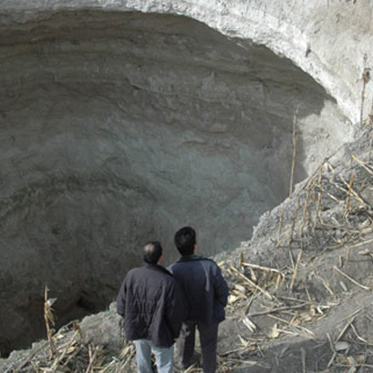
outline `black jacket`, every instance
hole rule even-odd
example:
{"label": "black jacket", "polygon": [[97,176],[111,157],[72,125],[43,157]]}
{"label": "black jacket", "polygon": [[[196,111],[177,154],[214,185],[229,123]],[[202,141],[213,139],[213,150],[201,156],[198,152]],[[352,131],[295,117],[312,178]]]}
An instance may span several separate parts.
{"label": "black jacket", "polygon": [[182,257],[168,268],[183,287],[188,301],[190,309],[188,319],[192,321],[201,321],[207,324],[218,323],[225,319],[225,312],[224,308],[227,304],[228,292],[229,292],[227,284],[222,275],[219,267],[214,261],[197,255],[191,255]]}
{"label": "black jacket", "polygon": [[117,312],[125,318],[124,323],[125,334],[128,340],[146,339],[152,341],[156,347],[168,347],[172,345],[179,334],[182,322],[185,317],[185,300],[181,288],[170,272],[162,266],[148,264],[143,267],[133,269],[128,272],[123,282],[117,298]]}

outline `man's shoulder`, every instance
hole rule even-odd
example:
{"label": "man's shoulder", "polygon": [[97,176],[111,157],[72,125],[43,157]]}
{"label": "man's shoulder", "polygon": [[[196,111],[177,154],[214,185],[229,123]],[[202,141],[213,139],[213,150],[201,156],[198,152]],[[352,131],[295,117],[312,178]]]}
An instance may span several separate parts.
{"label": "man's shoulder", "polygon": [[126,278],[128,282],[144,282],[147,278],[149,282],[152,278],[158,282],[160,281],[167,284],[172,285],[174,281],[174,275],[165,268],[160,266],[149,267],[144,265],[143,267],[139,267],[131,269],[127,274]]}
{"label": "man's shoulder", "polygon": [[168,269],[173,273],[177,272],[180,268],[180,270],[192,267],[195,268],[200,268],[201,270],[209,268],[219,268],[216,262],[212,259],[201,256],[196,256],[192,258],[184,258],[182,257],[178,260],[169,266]]}
{"label": "man's shoulder", "polygon": [[141,266],[139,267],[133,268],[128,271],[126,277],[128,279],[139,277],[143,277],[147,275],[150,271],[148,270],[150,269],[145,266]]}
{"label": "man's shoulder", "polygon": [[144,269],[144,267],[138,267],[130,269],[127,273],[127,276],[131,276],[136,274],[137,273],[142,272]]}
{"label": "man's shoulder", "polygon": [[162,266],[158,265],[154,265],[156,266],[146,266],[142,268],[144,269],[141,273],[141,275],[152,277],[157,277],[158,279],[162,279],[162,281],[163,281],[171,283],[174,281],[174,277],[172,273],[166,268]]}
{"label": "man's shoulder", "polygon": [[217,266],[217,263],[212,259],[207,257],[201,256],[197,256],[195,260],[197,262],[201,262],[204,264],[202,265],[211,266]]}
{"label": "man's shoulder", "polygon": [[143,267],[135,267],[137,268],[133,268],[128,271],[125,277],[125,280],[128,281],[141,274],[142,270]]}

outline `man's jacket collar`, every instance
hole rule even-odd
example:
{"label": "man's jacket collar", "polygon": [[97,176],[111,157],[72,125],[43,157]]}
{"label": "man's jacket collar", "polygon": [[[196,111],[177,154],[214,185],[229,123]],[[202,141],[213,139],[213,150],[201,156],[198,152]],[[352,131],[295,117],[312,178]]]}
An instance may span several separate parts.
{"label": "man's jacket collar", "polygon": [[199,255],[196,255],[192,254],[194,255],[185,256],[181,256],[177,262],[187,262],[192,261],[204,260],[208,259],[204,257]]}
{"label": "man's jacket collar", "polygon": [[166,268],[160,265],[156,264],[152,264],[147,263],[144,267],[148,269],[160,271],[165,273],[171,276],[173,276]]}

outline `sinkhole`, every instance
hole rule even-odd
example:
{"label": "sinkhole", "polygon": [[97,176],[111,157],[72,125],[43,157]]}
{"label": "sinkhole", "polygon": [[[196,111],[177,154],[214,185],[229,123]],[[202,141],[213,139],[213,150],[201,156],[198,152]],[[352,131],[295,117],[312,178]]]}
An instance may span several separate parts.
{"label": "sinkhole", "polygon": [[197,229],[199,252],[207,256],[236,248],[241,242],[249,239],[262,214],[277,205],[288,196],[291,165],[293,157],[292,137],[295,114],[297,139],[295,183],[309,175],[327,153],[346,141],[348,123],[335,102],[318,83],[287,59],[252,41],[228,37],[195,20],[181,16],[93,10],[40,12],[34,20],[3,23],[0,29],[0,249],[1,253],[0,270],[0,349],[2,356],[43,336],[43,297],[45,284],[50,290],[50,296],[58,298],[55,307],[59,325],[73,318],[103,309],[113,300],[127,270],[141,263],[140,249],[147,240],[161,240],[165,250],[166,265],[178,257],[172,242],[174,232],[182,226],[191,225]]}

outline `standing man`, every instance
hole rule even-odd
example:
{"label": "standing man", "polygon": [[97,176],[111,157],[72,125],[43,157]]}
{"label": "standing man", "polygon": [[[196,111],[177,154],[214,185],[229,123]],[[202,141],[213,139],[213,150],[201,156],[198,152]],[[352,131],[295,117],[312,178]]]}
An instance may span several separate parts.
{"label": "standing man", "polygon": [[173,373],[173,363],[174,341],[178,337],[185,314],[185,305],[182,292],[178,284],[170,272],[160,265],[163,258],[161,245],[157,240],[145,244],[143,259],[147,265],[130,270],[125,277],[117,298],[117,312],[124,317],[126,339],[134,341],[136,348],[138,373],[152,373],[151,358],[151,352],[154,353],[159,373]]}
{"label": "standing man", "polygon": [[228,287],[217,264],[212,260],[196,255],[197,246],[196,241],[196,233],[194,229],[190,227],[185,227],[176,232],[174,239],[175,244],[178,250],[181,255],[180,259],[170,266],[170,270],[183,286],[190,307],[188,319],[183,323],[179,338],[177,342],[178,365],[184,369],[193,363],[195,340],[195,328],[198,327],[202,352],[203,364],[203,373],[212,373],[216,372],[217,358],[216,354],[217,348],[218,324],[225,319],[225,312],[224,308],[227,304],[228,292]]}

